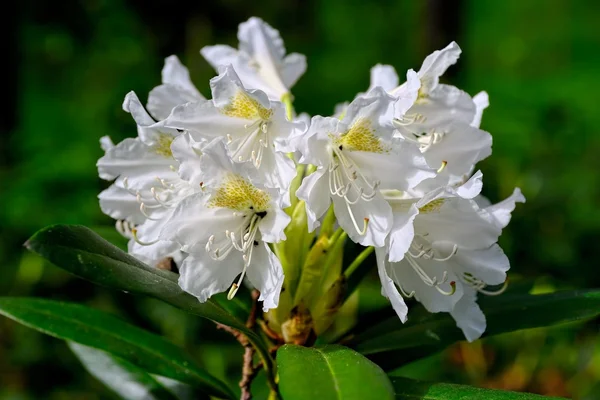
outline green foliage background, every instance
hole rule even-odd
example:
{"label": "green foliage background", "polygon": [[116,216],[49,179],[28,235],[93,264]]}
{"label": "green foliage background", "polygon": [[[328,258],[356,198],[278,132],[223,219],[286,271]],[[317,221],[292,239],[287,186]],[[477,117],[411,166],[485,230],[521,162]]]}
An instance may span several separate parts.
{"label": "green foliage background", "polygon": [[[571,287],[600,287],[600,272],[596,256],[600,235],[600,116],[598,109],[600,88],[600,7],[593,1],[554,0],[455,1],[266,0],[262,1],[172,2],[157,0],[69,0],[62,2],[28,0],[18,3],[9,23],[4,64],[12,71],[7,77],[0,146],[0,295],[32,295],[78,301],[122,316],[185,347],[213,373],[235,383],[242,351],[234,341],[208,323],[195,319],[158,302],[115,293],[81,281],[25,252],[21,244],[37,229],[53,223],[74,223],[110,229],[112,221],[100,213],[96,196],[107,185],[96,177],[95,161],[102,155],[97,139],[108,134],[116,141],[136,134],[132,119],[120,107],[124,94],[133,89],[142,97],[159,82],[163,58],[176,53],[190,69],[193,81],[208,96],[208,79],[215,74],[197,51],[205,45],[219,43],[236,45],[237,24],[256,14],[280,30],[289,50],[307,54],[309,69],[294,89],[297,111],[329,115],[336,103],[347,101],[368,86],[369,68],[377,63],[393,64],[399,72],[419,67],[424,56],[456,39],[464,54],[444,79],[472,93],[487,90],[492,106],[485,112],[482,127],[494,136],[493,156],[480,164],[485,180],[484,193],[494,202],[509,195],[515,185],[522,188],[528,203],[518,207],[500,242],[512,261],[512,277],[535,278],[534,292]],[[398,370],[399,375],[589,399],[600,398],[600,345],[597,320],[584,324],[549,330],[535,330],[505,335],[472,344],[459,343],[443,353]],[[0,318],[0,399],[110,399],[112,395],[85,373],[65,344]],[[362,309],[380,305],[376,284],[363,290],[375,298]]]}

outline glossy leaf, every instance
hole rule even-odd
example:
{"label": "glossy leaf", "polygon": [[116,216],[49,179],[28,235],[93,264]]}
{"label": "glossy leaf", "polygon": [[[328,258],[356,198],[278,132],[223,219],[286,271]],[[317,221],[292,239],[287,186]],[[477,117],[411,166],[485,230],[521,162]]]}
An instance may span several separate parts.
{"label": "glossy leaf", "polygon": [[[456,341],[465,340],[462,332],[457,328],[454,320],[446,313],[431,314],[425,313],[414,313],[422,317],[411,319],[411,312],[409,312],[409,322],[403,325],[397,317],[393,317],[359,334],[350,343],[358,351],[367,355],[384,369],[388,370],[413,360],[433,353]],[[487,321],[487,327],[484,337],[524,329],[542,327],[566,323],[600,315],[600,290],[577,290],[538,295],[518,294],[484,298],[479,301]]]}
{"label": "glossy leaf", "polygon": [[233,392],[222,382],[197,366],[181,349],[159,336],[134,326],[112,315],[82,305],[34,298],[0,298],[0,314],[47,334],[58,338],[68,340],[108,352],[148,372],[168,377],[201,388],[210,394],[224,398],[234,398]]}
{"label": "glossy leaf", "polygon": [[272,360],[264,341],[252,331],[247,328],[244,323],[230,314],[212,300],[201,303],[193,296],[183,291],[177,283],[178,275],[172,272],[149,267],[105,240],[88,228],[76,225],[55,225],[39,231],[26,242],[27,248],[47,259],[54,264],[77,276],[97,284],[129,292],[142,294],[157,298],[185,311],[234,328],[245,333],[257,349],[268,369],[272,368]]}
{"label": "glossy leaf", "polygon": [[463,385],[427,382],[420,381],[399,377],[389,377],[396,392],[396,400],[491,400],[543,400],[560,399],[556,397],[549,397],[532,394],[498,390],[486,389]]}
{"label": "glossy leaf", "polygon": [[183,400],[182,397],[177,396],[164,386],[155,378],[140,368],[126,361],[107,352],[73,342],[68,342],[69,347],[82,363],[86,370],[114,392],[124,399],[133,400]]}
{"label": "glossy leaf", "polygon": [[352,400],[385,400],[394,398],[394,391],[389,380],[383,371],[376,365],[358,353],[348,348],[338,345],[329,345],[321,347],[309,348],[292,345],[285,345],[278,350],[277,357],[279,376],[279,388],[283,400],[337,399]]}

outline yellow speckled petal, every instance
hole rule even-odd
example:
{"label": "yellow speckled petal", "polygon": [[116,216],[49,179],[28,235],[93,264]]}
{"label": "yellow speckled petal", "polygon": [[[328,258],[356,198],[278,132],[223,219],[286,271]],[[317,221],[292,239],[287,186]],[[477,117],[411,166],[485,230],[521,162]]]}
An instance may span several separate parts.
{"label": "yellow speckled petal", "polygon": [[244,178],[238,175],[230,174],[224,180],[213,195],[208,203],[208,207],[221,207],[239,211],[252,209],[256,212],[262,212],[268,209],[271,198],[268,193],[257,188]]}
{"label": "yellow speckled petal", "polygon": [[422,213],[432,213],[438,211],[442,206],[445,202],[446,199],[440,198],[438,198],[420,207],[419,208],[419,212]]}
{"label": "yellow speckled petal", "polygon": [[377,153],[385,153],[387,150],[382,144],[377,136],[375,136],[369,120],[365,118],[361,118],[354,123],[346,133],[345,133],[338,139],[336,144],[343,147],[343,149],[353,151],[361,151]]}
{"label": "yellow speckled petal", "polygon": [[256,100],[251,97],[242,90],[238,90],[231,100],[229,104],[222,108],[222,113],[228,116],[250,120],[268,120],[272,117],[273,111],[264,107]]}

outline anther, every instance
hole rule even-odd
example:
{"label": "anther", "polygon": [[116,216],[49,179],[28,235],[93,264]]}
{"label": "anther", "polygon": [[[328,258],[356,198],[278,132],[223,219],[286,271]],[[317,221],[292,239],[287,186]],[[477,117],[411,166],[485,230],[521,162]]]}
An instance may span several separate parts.
{"label": "anther", "polygon": [[437,171],[438,174],[442,172],[445,168],[447,165],[447,161],[442,161],[441,165]]}
{"label": "anther", "polygon": [[227,298],[228,300],[232,300],[235,296],[239,288],[239,286],[235,283],[233,283],[228,293]]}

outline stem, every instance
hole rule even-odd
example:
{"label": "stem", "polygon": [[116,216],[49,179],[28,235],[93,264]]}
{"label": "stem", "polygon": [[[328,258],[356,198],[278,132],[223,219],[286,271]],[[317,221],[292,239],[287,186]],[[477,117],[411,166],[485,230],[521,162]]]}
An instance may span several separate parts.
{"label": "stem", "polygon": [[[267,367],[266,363],[261,363],[254,365],[253,361],[256,351],[255,347],[246,335],[235,329],[217,322],[217,328],[228,332],[244,347],[244,351],[242,371],[242,378],[239,383],[241,390],[241,395],[240,400],[248,400],[252,399],[251,388],[251,384],[261,367],[264,367],[267,375],[267,381],[272,392],[277,393],[277,386],[272,375],[272,371]],[[252,293],[253,303],[246,325],[251,330],[256,323],[257,315],[259,292],[255,289]]]}
{"label": "stem", "polygon": [[362,251],[344,272],[344,276],[345,276],[347,280],[352,274],[362,263],[374,250],[374,246],[369,246]]}

